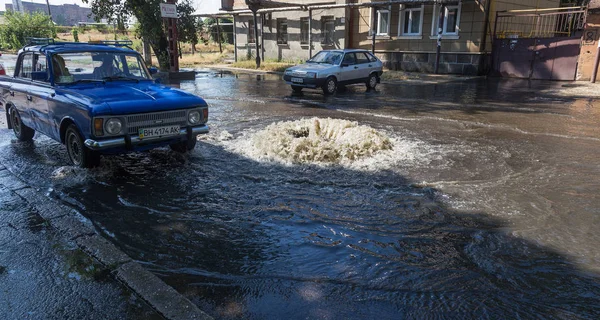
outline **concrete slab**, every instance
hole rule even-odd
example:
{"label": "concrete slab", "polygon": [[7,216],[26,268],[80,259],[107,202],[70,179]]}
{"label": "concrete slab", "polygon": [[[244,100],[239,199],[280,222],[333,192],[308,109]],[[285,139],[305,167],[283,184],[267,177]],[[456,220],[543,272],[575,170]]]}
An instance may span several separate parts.
{"label": "concrete slab", "polygon": [[96,259],[109,268],[112,269],[116,268],[124,263],[130,262],[131,258],[117,248],[107,240],[98,235],[93,235],[91,236],[84,236],[76,239],[75,242],[82,250]]}
{"label": "concrete slab", "polygon": [[4,185],[6,187],[11,190],[17,190],[22,189],[28,187],[24,182],[17,178],[13,175],[7,170],[3,170],[1,171],[0,172],[0,184]]}
{"label": "concrete slab", "polygon": [[195,305],[161,280],[153,274],[141,267],[138,263],[131,262],[123,265],[116,269],[116,277],[122,281],[133,290],[141,295],[151,305],[159,312],[168,319],[178,320],[191,319],[214,319],[202,311]]}

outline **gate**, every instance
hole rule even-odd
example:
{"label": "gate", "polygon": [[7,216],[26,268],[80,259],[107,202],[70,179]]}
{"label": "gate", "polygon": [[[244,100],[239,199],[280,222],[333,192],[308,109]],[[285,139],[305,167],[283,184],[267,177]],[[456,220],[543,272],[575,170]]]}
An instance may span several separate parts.
{"label": "gate", "polygon": [[580,49],[582,31],[585,23],[586,11],[581,7],[573,7],[569,8],[560,8],[536,10],[520,10],[497,12],[494,29],[492,57],[492,75],[506,77],[549,80],[575,80]]}

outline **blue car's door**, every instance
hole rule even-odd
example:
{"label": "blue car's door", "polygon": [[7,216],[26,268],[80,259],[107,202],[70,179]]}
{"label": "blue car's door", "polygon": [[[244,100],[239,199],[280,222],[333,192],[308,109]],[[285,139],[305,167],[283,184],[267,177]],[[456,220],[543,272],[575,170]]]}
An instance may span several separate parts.
{"label": "blue car's door", "polygon": [[54,89],[50,84],[47,64],[45,55],[41,53],[33,53],[32,80],[28,89],[28,96],[30,109],[33,117],[37,123],[36,131],[37,130],[50,136],[53,134],[53,126],[49,116],[49,109],[48,100],[54,96]]}
{"label": "blue car's door", "polygon": [[17,64],[17,72],[15,72],[15,78],[9,93],[11,101],[18,111],[22,122],[29,127],[37,130],[38,127],[34,117],[32,115],[29,102],[30,98],[29,92],[29,88],[31,84],[32,60],[33,53],[26,53],[21,55]]}

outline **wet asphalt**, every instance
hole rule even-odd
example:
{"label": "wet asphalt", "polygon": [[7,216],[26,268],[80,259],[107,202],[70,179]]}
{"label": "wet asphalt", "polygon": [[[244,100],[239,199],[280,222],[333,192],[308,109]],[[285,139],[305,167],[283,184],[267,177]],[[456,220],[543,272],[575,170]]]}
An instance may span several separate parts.
{"label": "wet asphalt", "polygon": [[[121,284],[117,283],[107,270],[79,249],[73,242],[67,241],[59,234],[24,200],[4,186],[0,184],[0,319],[163,319],[158,314]],[[2,167],[0,173],[2,177],[13,176]]]}
{"label": "wet asphalt", "polygon": [[[210,103],[210,134],[202,138],[192,155],[180,156],[164,148],[144,153],[103,158],[101,167],[89,171],[71,167],[60,144],[38,135],[32,144],[17,143],[7,129],[0,129],[0,161],[28,183],[82,213],[108,239],[214,317],[221,319],[282,319],[517,318],[593,318],[600,313],[597,302],[600,297],[600,239],[598,235],[600,199],[600,104],[577,89],[577,84],[454,78],[429,81],[409,81],[380,85],[377,90],[368,92],[361,86],[350,87],[330,98],[310,89],[297,96],[275,75],[234,74],[204,70],[192,81],[179,83],[180,88],[200,95]],[[314,117],[345,119],[369,126],[396,139],[394,156],[365,166],[287,164],[250,156],[243,147],[252,134],[273,123]]]}

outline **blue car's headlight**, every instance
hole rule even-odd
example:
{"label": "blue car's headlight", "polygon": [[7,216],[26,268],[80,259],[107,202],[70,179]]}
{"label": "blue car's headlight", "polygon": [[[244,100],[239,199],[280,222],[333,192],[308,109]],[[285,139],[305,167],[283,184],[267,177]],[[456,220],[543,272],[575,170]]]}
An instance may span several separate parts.
{"label": "blue car's headlight", "polygon": [[105,129],[107,133],[111,135],[115,135],[121,133],[122,127],[122,123],[120,119],[115,118],[111,118],[106,121],[105,125]]}
{"label": "blue car's headlight", "polygon": [[306,75],[307,78],[316,78],[317,73],[313,72],[307,72]]}
{"label": "blue car's headlight", "polygon": [[190,111],[188,115],[188,120],[190,124],[196,124],[200,122],[201,120],[201,115],[199,111],[195,110],[194,111]]}

